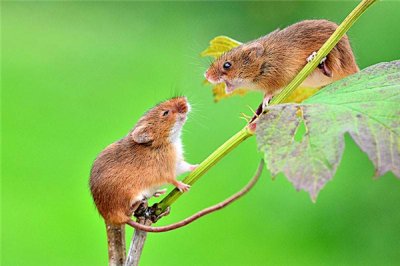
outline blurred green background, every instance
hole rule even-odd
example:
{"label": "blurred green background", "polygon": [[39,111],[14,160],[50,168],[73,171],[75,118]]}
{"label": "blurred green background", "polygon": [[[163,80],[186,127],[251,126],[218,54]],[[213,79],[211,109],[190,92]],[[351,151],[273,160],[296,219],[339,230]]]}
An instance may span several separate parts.
{"label": "blurred green background", "polygon": [[[210,61],[198,57],[213,36],[224,34],[241,41],[250,40],[303,19],[323,18],[339,22],[356,6],[356,2],[112,2],[1,2],[1,6],[2,180],[1,260],[3,265],[107,265],[107,253],[105,227],[92,202],[88,187],[88,176],[94,158],[108,144],[124,136],[144,112],[160,101],[177,94],[187,95],[194,107],[183,136],[188,162],[197,163],[245,125],[239,117],[241,112],[251,113],[247,106],[257,107],[262,95],[255,93],[213,103],[210,87],[202,86],[203,74]],[[394,265],[400,263],[400,182],[390,173],[378,180],[372,178],[374,171],[371,163],[350,138],[346,138],[346,150],[336,176],[321,193],[315,205],[306,192],[299,192],[281,175],[273,182],[267,170],[262,179],[247,196],[225,209],[177,231],[149,235],[142,257],[142,265],[339,265]],[[173,206],[171,215],[158,224],[167,224],[179,220],[236,192],[250,179],[259,161],[255,138],[251,138],[226,157]],[[400,2],[381,1],[371,7],[349,32],[356,57],[361,68],[380,62],[399,59],[400,36],[399,25]],[[133,231],[128,229],[128,242]]]}

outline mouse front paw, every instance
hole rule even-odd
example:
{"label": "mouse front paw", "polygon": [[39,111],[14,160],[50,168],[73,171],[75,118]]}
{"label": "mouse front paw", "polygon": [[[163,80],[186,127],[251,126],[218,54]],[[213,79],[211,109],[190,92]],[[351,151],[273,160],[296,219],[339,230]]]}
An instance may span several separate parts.
{"label": "mouse front paw", "polygon": [[179,191],[183,193],[189,191],[191,186],[180,181],[177,181],[176,186],[177,187]]}
{"label": "mouse front paw", "polygon": [[306,61],[309,62],[310,62],[317,56],[317,52],[314,51],[311,55],[307,57]]}
{"label": "mouse front paw", "polygon": [[154,194],[153,196],[155,197],[159,197],[164,194],[166,193],[167,189],[159,189],[161,190],[157,190]]}
{"label": "mouse front paw", "polygon": [[[314,51],[309,57],[307,57],[306,61],[309,62],[310,62],[317,56],[317,52]],[[323,65],[327,59],[327,57],[323,57],[325,58],[322,58],[319,64],[320,69],[322,64]]]}
{"label": "mouse front paw", "polygon": [[192,171],[193,171],[199,167],[199,164],[194,164],[196,165],[190,165],[189,170]]}

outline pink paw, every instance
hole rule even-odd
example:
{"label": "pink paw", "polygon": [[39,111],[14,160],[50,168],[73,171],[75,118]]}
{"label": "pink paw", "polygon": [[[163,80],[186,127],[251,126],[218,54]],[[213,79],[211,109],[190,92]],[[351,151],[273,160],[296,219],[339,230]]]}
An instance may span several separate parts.
{"label": "pink paw", "polygon": [[272,97],[272,95],[265,95],[262,103],[262,110],[265,111],[268,106],[270,101],[271,101]]}
{"label": "pink paw", "polygon": [[177,186],[176,186],[180,192],[185,192],[189,191],[189,190],[191,186],[180,181],[177,181]]}
{"label": "pink paw", "polygon": [[193,171],[198,168],[199,164],[195,164],[197,165],[191,165],[189,168],[190,171]]}
{"label": "pink paw", "polygon": [[153,196],[156,197],[158,197],[166,193],[167,189],[160,189],[162,190],[157,190],[154,194]]}

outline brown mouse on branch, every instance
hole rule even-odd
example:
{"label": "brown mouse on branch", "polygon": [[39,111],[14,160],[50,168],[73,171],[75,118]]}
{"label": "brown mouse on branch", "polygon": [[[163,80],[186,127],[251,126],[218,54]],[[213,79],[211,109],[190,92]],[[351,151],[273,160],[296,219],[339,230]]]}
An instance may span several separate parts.
{"label": "brown mouse on branch", "polygon": [[[297,75],[307,62],[313,59],[317,52],[338,27],[335,23],[325,20],[305,20],[294,24],[282,30],[276,30],[265,36],[241,45],[227,52],[214,61],[204,75],[208,81],[214,84],[225,82],[227,94],[239,87],[243,87],[264,92],[264,105],[267,105],[270,99],[277,94]],[[319,65],[302,84],[303,87],[321,87],[359,71],[348,39],[345,35],[326,57],[321,61]]]}
{"label": "brown mouse on branch", "polygon": [[165,190],[158,190],[162,185],[171,184],[175,186],[182,192],[188,191],[190,186],[176,179],[177,175],[194,170],[198,165],[192,165],[184,161],[181,137],[181,131],[190,110],[190,105],[185,97],[176,97],[159,104],[142,116],[134,128],[127,136],[105,148],[98,156],[93,165],[90,176],[90,188],[96,207],[106,222],[107,226],[108,237],[113,234],[109,233],[110,228],[123,228],[125,223],[135,226],[136,222],[131,220],[131,216],[141,203],[151,197],[165,193]]}

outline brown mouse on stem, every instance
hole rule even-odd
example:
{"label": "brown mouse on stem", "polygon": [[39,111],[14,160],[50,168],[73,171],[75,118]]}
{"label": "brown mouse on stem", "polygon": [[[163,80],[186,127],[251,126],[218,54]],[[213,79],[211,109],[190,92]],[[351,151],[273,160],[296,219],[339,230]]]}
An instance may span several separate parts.
{"label": "brown mouse on stem", "polygon": [[[315,57],[316,53],[334,32],[338,26],[334,23],[326,20],[305,20],[294,24],[282,30],[276,30],[265,36],[241,45],[227,52],[214,61],[204,75],[208,81],[214,84],[225,82],[227,94],[239,87],[243,87],[264,92],[263,106],[267,105],[270,99],[281,91],[298,73],[307,63]],[[321,61],[319,65],[300,86],[314,88],[324,86],[359,71],[348,39],[345,35],[327,56]]]}
{"label": "brown mouse on stem", "polygon": [[[131,216],[141,203],[154,195],[158,196],[166,191],[158,189],[163,185],[170,184],[175,186],[182,192],[188,191],[190,186],[176,179],[177,175],[193,170],[198,166],[187,163],[184,159],[181,138],[181,131],[190,110],[190,105],[185,97],[176,97],[161,103],[151,109],[141,118],[133,129],[127,136],[105,148],[97,157],[92,168],[90,178],[90,188],[96,207],[106,222],[108,231],[112,228],[120,228],[126,223],[133,225],[137,222],[131,221]],[[111,233],[107,232],[110,238]]]}

